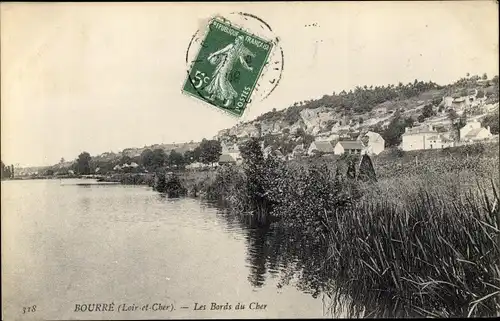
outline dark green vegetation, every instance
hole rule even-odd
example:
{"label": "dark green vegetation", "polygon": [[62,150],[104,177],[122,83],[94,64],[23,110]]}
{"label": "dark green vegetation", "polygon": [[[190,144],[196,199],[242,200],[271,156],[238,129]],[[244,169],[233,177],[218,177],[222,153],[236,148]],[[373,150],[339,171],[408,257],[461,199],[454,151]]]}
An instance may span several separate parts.
{"label": "dark green vegetation", "polygon": [[274,226],[274,231],[296,239],[297,248],[291,249],[293,258],[287,257],[296,270],[302,271],[299,284],[315,295],[325,293],[330,297],[331,311],[347,306],[351,316],[404,317],[494,316],[500,308],[500,230],[499,194],[497,188],[499,180],[498,144],[470,146],[439,151],[400,154],[396,160],[390,152],[372,160],[347,157],[333,158],[312,158],[298,162],[284,162],[271,158],[263,159],[258,141],[251,141],[241,148],[245,161],[243,167],[223,166],[200,187],[204,196],[222,202],[236,214],[253,218],[263,228]]}
{"label": "dark green vegetation", "polygon": [[1,165],[1,178],[2,180],[6,179],[10,179],[14,178],[14,166],[12,165],[5,165],[2,160]]}

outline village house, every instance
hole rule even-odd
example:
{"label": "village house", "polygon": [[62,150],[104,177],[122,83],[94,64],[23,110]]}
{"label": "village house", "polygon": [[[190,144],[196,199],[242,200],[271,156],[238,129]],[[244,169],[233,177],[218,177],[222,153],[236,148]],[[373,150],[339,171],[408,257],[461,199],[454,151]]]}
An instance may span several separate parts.
{"label": "village house", "polygon": [[425,146],[428,146],[427,150],[428,149],[440,149],[448,147],[452,147],[454,146],[454,142],[453,140],[448,138],[443,134],[440,133],[440,134],[429,136],[426,137],[426,142]]}
{"label": "village house", "polygon": [[221,155],[220,155],[218,163],[220,165],[233,165],[237,163],[236,161],[231,155],[227,154],[223,154]]}
{"label": "village house", "polygon": [[365,148],[365,153],[369,155],[377,155],[384,151],[385,147],[385,141],[380,134],[379,134],[375,132],[369,131],[364,134],[360,134],[356,140],[360,141],[364,144]]}
{"label": "village house", "polygon": [[406,127],[402,137],[401,149],[405,151],[417,150],[430,149],[436,148],[436,144],[441,144],[435,136],[439,137],[439,133],[436,131],[432,125],[423,125],[418,127],[412,128]]}
{"label": "village house", "polygon": [[453,105],[454,98],[450,96],[447,96],[443,97],[443,102],[445,109],[451,108]]}
{"label": "village house", "polygon": [[464,127],[460,129],[460,140],[463,141],[469,142],[487,139],[493,136],[490,130],[489,126],[485,128],[481,126],[480,122],[476,120],[473,120],[466,123]]}
{"label": "village house", "polygon": [[472,90],[474,91],[469,91],[467,96],[462,96],[458,94],[452,96],[452,97],[448,96],[443,98],[445,109],[451,108],[457,111],[462,111],[466,109],[466,108],[470,108],[479,107],[484,105],[486,101],[486,94],[482,91],[480,96],[477,89]]}
{"label": "village house", "polygon": [[360,155],[364,154],[365,147],[361,141],[356,140],[354,141],[340,141],[335,145],[334,152],[335,155],[349,154]]}
{"label": "village house", "polygon": [[[234,144],[221,144],[222,146],[222,155],[227,155],[231,157],[235,162],[239,164],[242,162],[242,157],[238,146],[235,142]],[[229,159],[226,157],[224,157],[225,160]]]}
{"label": "village house", "polygon": [[324,154],[333,154],[334,150],[332,144],[328,141],[315,141],[310,144],[310,145],[307,151],[307,153],[309,156],[313,155],[318,152]]}

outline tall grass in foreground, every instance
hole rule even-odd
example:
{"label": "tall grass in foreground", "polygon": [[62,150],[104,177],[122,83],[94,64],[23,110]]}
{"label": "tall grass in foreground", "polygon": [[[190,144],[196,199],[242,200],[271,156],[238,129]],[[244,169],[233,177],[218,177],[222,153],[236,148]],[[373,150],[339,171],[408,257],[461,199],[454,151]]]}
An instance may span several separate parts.
{"label": "tall grass in foreground", "polygon": [[422,188],[408,197],[403,207],[385,198],[372,198],[370,202],[362,202],[357,206],[327,215],[329,230],[329,256],[327,266],[336,282],[336,289],[330,293],[332,303],[331,308],[334,313],[341,306],[348,305],[350,316],[380,317],[411,316],[441,317],[494,316],[500,311],[500,219],[498,191],[494,186],[492,196],[488,196],[483,189],[471,190],[452,202],[439,191],[430,192]]}

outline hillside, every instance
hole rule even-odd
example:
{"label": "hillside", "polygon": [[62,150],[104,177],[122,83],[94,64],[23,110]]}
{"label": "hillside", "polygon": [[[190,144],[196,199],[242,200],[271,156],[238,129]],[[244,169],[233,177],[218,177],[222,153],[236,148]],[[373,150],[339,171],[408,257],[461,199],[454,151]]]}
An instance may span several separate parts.
{"label": "hillside", "polygon": [[[468,75],[454,83],[444,86],[431,82],[424,82],[416,80],[413,83],[383,86],[357,87],[349,92],[343,91],[339,94],[325,95],[320,99],[297,102],[285,109],[266,113],[249,122],[240,124],[232,128],[222,130],[213,138],[230,143],[238,143],[250,137],[262,136],[267,144],[279,141],[280,148],[288,154],[298,143],[306,145],[313,140],[327,140],[332,141],[343,138],[348,139],[356,137],[358,132],[369,130],[380,133],[384,136],[390,123],[397,116],[404,120],[406,126],[432,123],[436,127],[442,126],[444,130],[450,128],[452,122],[448,114],[453,107],[446,106],[447,97],[454,99],[471,95],[477,93],[477,97],[482,99],[482,105],[466,111],[467,116],[482,119],[498,109],[498,75],[489,80],[485,74],[482,78]],[[463,113],[457,110],[459,116]]]}

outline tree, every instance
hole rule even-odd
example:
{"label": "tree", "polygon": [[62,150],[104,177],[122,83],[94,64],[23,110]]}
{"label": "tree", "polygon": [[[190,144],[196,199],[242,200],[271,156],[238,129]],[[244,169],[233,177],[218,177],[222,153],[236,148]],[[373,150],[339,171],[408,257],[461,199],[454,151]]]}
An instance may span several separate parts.
{"label": "tree", "polygon": [[488,127],[489,125],[491,133],[495,135],[498,134],[499,134],[499,124],[500,120],[499,118],[499,114],[498,110],[493,114],[487,115],[483,120],[482,122],[483,126]]}
{"label": "tree", "polygon": [[365,154],[362,157],[361,164],[360,162],[359,170],[358,179],[365,182],[376,182],[377,180],[376,175],[373,164],[369,156]]}
{"label": "tree", "polygon": [[199,160],[196,157],[195,151],[193,150],[189,150],[185,152],[184,155],[183,154],[185,164],[190,164]]}
{"label": "tree", "polygon": [[170,155],[168,157],[168,162],[169,166],[179,168],[184,166],[185,164],[184,156],[180,153],[175,151],[176,150],[172,150],[170,153]]}
{"label": "tree", "polygon": [[414,119],[410,117],[403,119],[399,111],[397,111],[395,116],[388,126],[386,130],[381,134],[384,139],[387,147],[396,146],[401,143],[401,137],[404,132],[406,127],[412,127],[414,123]]}
{"label": "tree", "polygon": [[126,155],[125,155],[121,157],[120,164],[130,164],[132,161],[131,157],[130,157]]}
{"label": "tree", "polygon": [[422,111],[422,115],[424,118],[428,118],[435,115],[436,114],[434,110],[433,111],[433,106],[430,104],[426,104],[428,105],[425,105]]}
{"label": "tree", "polygon": [[11,166],[6,166],[2,160],[1,165],[1,179],[8,179],[13,178],[13,170],[11,170]]}
{"label": "tree", "polygon": [[217,140],[209,140],[203,139],[200,145],[200,161],[205,164],[212,164],[218,161],[220,156],[222,152],[222,147],[219,141]]}
{"label": "tree", "polygon": [[146,149],[141,153],[140,158],[140,163],[143,167],[147,168],[151,168],[153,165],[153,151],[150,149]]}
{"label": "tree", "polygon": [[449,110],[448,111],[447,116],[450,121],[454,122],[458,117],[458,115],[456,111],[452,109],[451,109]]}
{"label": "tree", "polygon": [[482,77],[483,80],[487,80],[488,78],[487,73],[484,73]]}
{"label": "tree", "polygon": [[151,165],[154,170],[156,170],[164,166],[167,156],[164,150],[160,148],[156,148],[158,149],[153,150],[152,154]]}
{"label": "tree", "polygon": [[90,168],[91,157],[89,153],[87,152],[82,152],[78,157],[76,161],[75,168],[75,172],[78,174],[83,175],[87,175],[91,173],[91,166]]}

